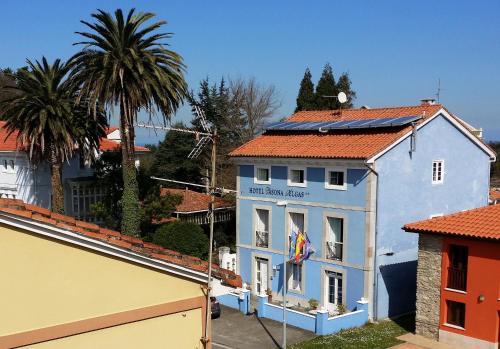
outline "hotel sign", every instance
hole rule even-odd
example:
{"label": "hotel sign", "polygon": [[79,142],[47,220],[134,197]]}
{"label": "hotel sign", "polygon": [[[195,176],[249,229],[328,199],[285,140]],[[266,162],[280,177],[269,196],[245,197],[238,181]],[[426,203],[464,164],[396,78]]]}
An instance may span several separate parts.
{"label": "hotel sign", "polygon": [[309,192],[292,189],[286,189],[286,190],[269,187],[249,187],[249,194],[256,195],[254,194],[260,195],[264,195],[278,197],[299,198],[303,198],[309,196]]}

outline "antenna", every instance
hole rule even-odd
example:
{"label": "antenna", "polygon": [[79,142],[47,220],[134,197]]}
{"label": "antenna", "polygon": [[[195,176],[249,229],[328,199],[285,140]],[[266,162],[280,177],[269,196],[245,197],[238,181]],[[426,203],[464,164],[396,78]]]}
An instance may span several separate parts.
{"label": "antenna", "polygon": [[443,89],[441,87],[440,78],[438,78],[438,84],[437,93],[434,95],[436,95],[436,99],[439,104],[440,102],[440,96],[441,92]]}
{"label": "antenna", "polygon": [[324,98],[334,98],[338,100],[340,104],[343,104],[347,102],[347,97],[346,93],[342,92],[339,92],[337,96],[325,95],[321,96]]}

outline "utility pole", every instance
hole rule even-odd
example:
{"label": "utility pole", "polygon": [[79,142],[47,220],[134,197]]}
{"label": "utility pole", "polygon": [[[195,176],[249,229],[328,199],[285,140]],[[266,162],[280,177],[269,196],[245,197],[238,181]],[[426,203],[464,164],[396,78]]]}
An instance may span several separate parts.
{"label": "utility pole", "polygon": [[213,241],[214,223],[214,212],[216,185],[216,152],[217,134],[217,130],[214,125],[212,136],[211,165],[210,192],[211,200],[209,206],[210,229],[209,238],[209,242],[208,271],[207,303],[206,321],[205,332],[205,341],[208,342],[208,338],[209,324],[211,317],[211,297],[212,285],[211,281],[212,267]]}

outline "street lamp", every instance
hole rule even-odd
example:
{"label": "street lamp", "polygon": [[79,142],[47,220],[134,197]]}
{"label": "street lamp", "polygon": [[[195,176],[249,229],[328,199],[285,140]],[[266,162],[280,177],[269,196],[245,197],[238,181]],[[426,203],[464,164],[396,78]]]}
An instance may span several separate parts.
{"label": "street lamp", "polygon": [[283,291],[283,342],[282,349],[286,349],[286,291],[286,274],[287,252],[287,245],[286,222],[286,211],[287,201],[277,201],[276,205],[284,208],[284,214],[285,222],[284,231],[284,235],[283,244],[284,242],[283,251],[283,283],[282,287]]}

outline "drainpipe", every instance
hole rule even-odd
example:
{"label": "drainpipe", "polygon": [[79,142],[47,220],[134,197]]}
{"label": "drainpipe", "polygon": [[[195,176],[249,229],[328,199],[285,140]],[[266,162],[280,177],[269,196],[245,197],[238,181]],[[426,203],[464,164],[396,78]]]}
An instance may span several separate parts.
{"label": "drainpipe", "polygon": [[378,281],[377,258],[377,247],[378,225],[378,209],[379,187],[379,175],[377,171],[371,166],[368,163],[364,162],[364,165],[377,177],[376,184],[375,211],[375,226],[374,249],[373,254],[374,258],[373,269],[374,270],[373,289],[373,318],[377,319],[378,292]]}

